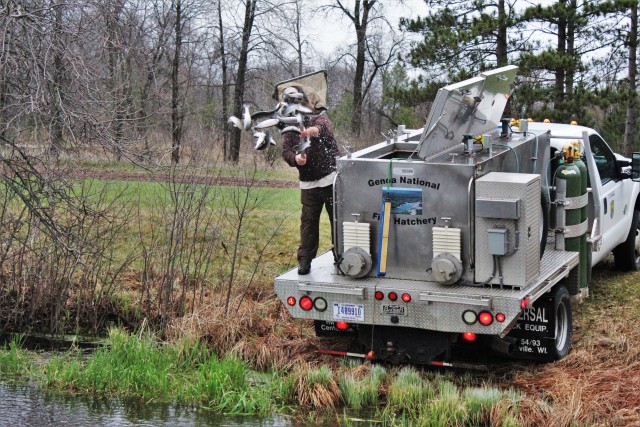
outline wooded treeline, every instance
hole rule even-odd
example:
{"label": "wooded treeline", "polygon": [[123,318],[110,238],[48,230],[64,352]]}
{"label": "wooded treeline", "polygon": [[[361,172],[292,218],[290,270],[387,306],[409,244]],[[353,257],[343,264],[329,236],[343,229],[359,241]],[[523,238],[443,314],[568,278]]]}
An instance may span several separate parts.
{"label": "wooded treeline", "polygon": [[[226,119],[233,114],[240,116],[244,101],[256,109],[268,109],[276,103],[270,98],[275,82],[318,69],[328,69],[330,89],[329,109],[341,138],[365,144],[380,140],[380,133],[402,122],[413,128],[421,126],[433,95],[440,85],[507,63],[519,64],[521,78],[512,97],[511,116],[545,118],[564,122],[574,119],[580,123],[597,127],[613,144],[630,152],[635,143],[637,20],[637,0],[584,1],[560,0],[532,7],[531,2],[514,0],[426,0],[428,15],[403,17],[399,26],[385,17],[399,2],[372,0],[274,1],[270,0],[216,1],[190,0],[0,0],[0,136],[8,141],[45,147],[52,158],[101,147],[111,158],[179,163],[184,150],[196,143],[218,151],[229,161],[236,163],[250,136],[228,126]],[[329,55],[321,50],[331,38],[328,34],[310,34],[310,22],[316,20],[338,22],[339,31],[350,33],[353,43],[336,46]]]}

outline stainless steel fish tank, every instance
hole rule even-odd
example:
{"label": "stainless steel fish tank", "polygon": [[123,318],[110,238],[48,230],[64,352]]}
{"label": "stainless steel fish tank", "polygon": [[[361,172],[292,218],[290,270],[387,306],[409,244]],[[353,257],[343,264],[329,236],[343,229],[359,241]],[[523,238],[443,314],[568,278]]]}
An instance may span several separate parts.
{"label": "stainless steel fish tank", "polygon": [[[476,275],[475,212],[476,180],[493,171],[511,172],[546,175],[549,162],[549,135],[513,134],[507,140],[496,133],[516,71],[515,67],[505,67],[485,75],[440,89],[425,128],[395,137],[338,159],[335,186],[334,227],[336,256],[339,260],[345,252],[345,236],[351,228],[351,223],[369,224],[369,247],[365,248],[370,254],[373,265],[366,275],[370,277],[379,275],[381,219],[384,201],[391,202],[391,214],[386,251],[386,277],[394,279],[431,280],[430,273],[434,256],[434,228],[449,227],[460,230],[461,239],[458,257],[463,265],[460,283],[472,283],[484,280]],[[484,138],[469,141],[467,135],[484,134]],[[544,179],[543,186],[549,181]]]}

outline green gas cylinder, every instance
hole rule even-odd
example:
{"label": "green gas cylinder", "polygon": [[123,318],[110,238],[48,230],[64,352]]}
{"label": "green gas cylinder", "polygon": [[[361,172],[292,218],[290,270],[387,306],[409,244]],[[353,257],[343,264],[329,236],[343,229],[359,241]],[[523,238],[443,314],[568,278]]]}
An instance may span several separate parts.
{"label": "green gas cylinder", "polygon": [[[583,202],[584,204],[581,209],[581,218],[582,222],[588,221],[587,197],[588,187],[588,176],[586,164],[581,159],[581,146],[580,141],[572,141],[573,148],[574,164],[579,168],[581,176],[581,196],[583,196]],[[579,259],[580,279],[579,277],[580,288],[588,286],[590,266],[590,258],[588,255],[587,232],[581,235],[580,246],[580,255]]]}
{"label": "green gas cylinder", "polygon": [[[555,175],[555,184],[557,188],[559,180],[566,180],[566,189],[565,200],[581,197],[582,181],[580,170],[574,161],[573,148],[571,145],[566,145],[563,149],[565,153],[565,162],[557,168]],[[582,223],[582,212],[580,207],[575,207],[567,206],[565,209],[565,222],[564,226],[569,229]],[[570,231],[565,234],[565,250],[570,251],[580,252],[581,248],[581,237]],[[579,293],[580,281],[580,273],[579,267],[571,272],[568,278],[567,282],[569,293],[573,295]],[[582,264],[582,259],[579,263]]]}

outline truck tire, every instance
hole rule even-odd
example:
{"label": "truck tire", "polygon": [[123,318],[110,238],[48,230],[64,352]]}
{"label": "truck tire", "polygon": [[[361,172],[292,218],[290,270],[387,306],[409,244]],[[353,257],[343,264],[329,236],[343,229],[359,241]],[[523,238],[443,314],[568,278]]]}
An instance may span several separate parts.
{"label": "truck tire", "polygon": [[623,271],[638,271],[640,268],[640,210],[634,209],[631,225],[627,239],[616,247],[613,252],[614,254],[614,259],[616,268]]}
{"label": "truck tire", "polygon": [[552,356],[553,360],[559,360],[565,357],[569,352],[571,346],[572,332],[572,310],[569,293],[565,286],[558,286],[555,290],[553,298],[554,302],[555,332],[555,339],[553,347]]}

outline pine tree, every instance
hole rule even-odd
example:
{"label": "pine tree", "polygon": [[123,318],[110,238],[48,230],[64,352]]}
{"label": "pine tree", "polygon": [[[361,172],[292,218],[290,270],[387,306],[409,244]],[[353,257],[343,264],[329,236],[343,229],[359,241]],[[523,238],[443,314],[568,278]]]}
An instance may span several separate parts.
{"label": "pine tree", "polygon": [[432,74],[441,75],[446,74],[450,80],[457,80],[474,75],[483,70],[505,65],[509,62],[509,55],[527,48],[528,44],[517,31],[520,22],[513,3],[502,0],[449,1],[439,0],[424,0],[434,11],[427,16],[414,19],[401,19],[401,26],[406,31],[422,35],[423,40],[412,48],[408,59],[413,66],[422,68]]}

